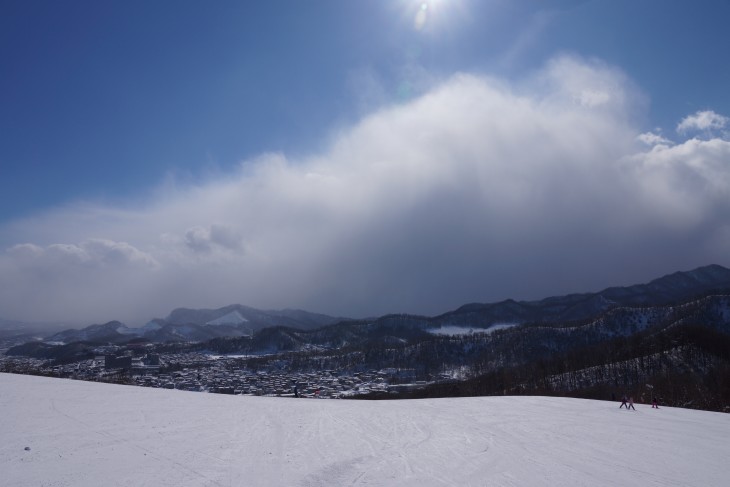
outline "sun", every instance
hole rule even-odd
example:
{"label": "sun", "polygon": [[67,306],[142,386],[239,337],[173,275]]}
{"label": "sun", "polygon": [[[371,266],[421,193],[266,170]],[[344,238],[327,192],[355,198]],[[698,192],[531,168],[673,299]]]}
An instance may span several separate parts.
{"label": "sun", "polygon": [[443,24],[457,6],[455,5],[461,2],[458,0],[408,0],[404,5],[412,22],[413,28],[418,31],[429,30],[433,28],[438,24]]}
{"label": "sun", "polygon": [[421,2],[416,12],[414,20],[414,28],[417,30],[422,30],[426,24],[429,18],[429,2],[424,1]]}

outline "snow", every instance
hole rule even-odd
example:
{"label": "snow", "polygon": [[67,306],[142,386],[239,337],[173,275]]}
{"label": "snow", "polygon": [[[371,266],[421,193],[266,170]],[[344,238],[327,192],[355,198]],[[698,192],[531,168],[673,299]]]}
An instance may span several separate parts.
{"label": "snow", "polygon": [[218,395],[5,374],[0,374],[0,469],[3,486],[266,486],[309,486],[374,485],[381,486],[592,486],[637,485],[662,486],[725,486],[730,472],[730,415],[672,408],[651,409],[649,405],[636,404],[636,411],[619,410],[616,402],[537,397],[494,397],[388,401],[352,401]]}
{"label": "snow", "polygon": [[130,328],[123,324],[116,328],[116,332],[120,334],[133,335],[135,335],[139,334],[139,329],[134,328]]}
{"label": "snow", "polygon": [[159,330],[163,326],[158,323],[154,321],[149,321],[143,326],[139,329],[142,335],[146,332],[154,331]]}
{"label": "snow", "polygon": [[518,325],[520,323],[504,323],[500,324],[496,324],[492,325],[488,328],[482,328],[464,327],[452,325],[442,326],[438,328],[426,330],[431,334],[438,335],[452,336],[469,335],[477,333],[482,334],[489,334],[495,331],[510,328]]}
{"label": "snow", "polygon": [[248,321],[245,317],[244,318],[237,309],[227,314],[216,319],[210,321],[205,324],[214,326],[223,325],[235,325],[244,323]]}

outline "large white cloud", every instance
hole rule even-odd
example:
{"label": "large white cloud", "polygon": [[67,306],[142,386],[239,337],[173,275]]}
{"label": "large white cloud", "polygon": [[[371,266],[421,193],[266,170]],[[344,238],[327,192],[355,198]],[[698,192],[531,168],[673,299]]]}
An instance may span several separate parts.
{"label": "large white cloud", "polygon": [[[246,162],[226,178],[180,187],[168,183],[138,207],[112,208],[86,203],[57,209],[0,228],[0,239],[9,249],[0,259],[0,285],[4,289],[22,281],[23,291],[0,293],[0,313],[12,318],[101,320],[115,318],[138,322],[178,306],[218,306],[236,302],[263,307],[302,307],[327,313],[362,316],[391,312],[438,313],[469,301],[530,298],[631,283],[674,270],[723,261],[728,237],[729,143],[721,139],[691,140],[673,145],[659,136],[649,137],[635,122],[646,100],[621,71],[601,63],[560,56],[531,78],[514,82],[467,74],[457,74],[416,100],[377,111],[333,135],[329,149],[297,160],[274,152]],[[88,266],[88,242],[127,242],[112,265]],[[48,264],[52,247],[70,259],[62,267]],[[101,280],[118,283],[113,291],[97,286]]]}
{"label": "large white cloud", "polygon": [[704,223],[712,223],[720,227],[730,223],[730,142],[719,139],[713,139],[706,141],[692,139],[669,148],[660,144],[647,153],[640,153],[627,158],[626,176],[630,179],[638,196],[637,206],[669,226],[688,232],[698,229]]}
{"label": "large white cloud", "polygon": [[116,242],[109,240],[96,238],[87,240],[79,244],[53,244],[43,248],[34,244],[19,244],[12,247],[6,252],[20,265],[26,265],[32,268],[39,267],[44,269],[60,266],[75,267],[98,268],[106,269],[116,267],[139,266],[147,268],[157,268],[158,264],[153,257],[125,242]]}
{"label": "large white cloud", "polygon": [[185,233],[184,241],[187,246],[195,252],[199,252],[208,254],[216,250],[242,251],[242,238],[239,232],[229,226],[220,224],[214,224],[209,227],[205,228],[198,226],[188,229]]}
{"label": "large white cloud", "polygon": [[726,128],[730,122],[728,117],[718,114],[711,110],[699,111],[684,118],[677,126],[677,133],[684,134],[698,131],[700,132],[713,133],[716,131],[720,131]]}

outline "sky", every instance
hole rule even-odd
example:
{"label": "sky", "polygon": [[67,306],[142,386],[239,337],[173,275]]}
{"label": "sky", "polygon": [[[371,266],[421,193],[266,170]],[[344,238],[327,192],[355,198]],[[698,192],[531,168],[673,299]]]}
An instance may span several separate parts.
{"label": "sky", "polygon": [[435,315],[469,302],[533,299],[644,282],[672,272],[714,263],[730,267],[730,67],[727,62],[729,3],[724,0],[675,1],[573,0],[427,0],[212,2],[174,1],[4,1],[0,9],[0,318],[89,324],[118,319],[135,326],[180,307],[216,307],[238,303],[265,309],[298,308],[339,316],[360,317],[402,312]]}

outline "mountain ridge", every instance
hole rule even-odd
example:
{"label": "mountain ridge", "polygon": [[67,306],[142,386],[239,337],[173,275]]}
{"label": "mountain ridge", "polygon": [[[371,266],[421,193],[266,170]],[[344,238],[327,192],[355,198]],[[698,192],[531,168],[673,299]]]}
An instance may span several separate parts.
{"label": "mountain ridge", "polygon": [[[730,412],[730,290],[725,290],[727,269],[711,266],[686,273],[669,274],[650,283],[598,292],[554,297],[530,303],[511,300],[467,306],[438,317],[392,314],[372,319],[350,320],[310,330],[277,325],[246,334],[241,330],[247,323],[241,314],[223,308],[219,325],[176,325],[160,320],[150,322],[144,338],[131,336],[134,331],[118,321],[87,328],[79,337],[89,341],[58,344],[34,341],[8,349],[6,355],[48,360],[40,370],[90,359],[102,345],[139,355],[142,350],[179,357],[190,354],[230,361],[240,367],[296,375],[322,372],[353,376],[366,371],[385,371],[394,389],[373,397],[364,392],[366,398],[419,397],[508,394],[570,394],[591,398],[606,398],[620,390],[650,395],[656,390],[671,405]],[[410,391],[399,387],[404,379],[429,385]],[[25,362],[9,360],[9,371],[24,370]],[[180,358],[173,358],[171,368]]]}
{"label": "mountain ridge", "polygon": [[437,316],[435,320],[446,325],[468,324],[487,327],[500,322],[513,322],[520,323],[538,321],[550,322],[583,320],[615,307],[626,306],[655,306],[689,299],[710,291],[730,290],[730,270],[715,263],[688,271],[678,271],[661,277],[644,284],[636,284],[628,286],[615,286],[593,293],[576,293],[559,296],[554,296],[535,301],[517,301],[510,299],[494,303],[470,303],[453,310]]}
{"label": "mountain ridge", "polygon": [[366,320],[357,320],[320,314],[297,309],[262,310],[239,304],[234,304],[215,309],[174,308],[166,318],[156,318],[139,328],[130,328],[115,320],[102,325],[95,324],[80,330],[68,329],[46,338],[46,341],[65,342],[88,340],[121,343],[133,337],[142,337],[154,342],[177,341],[203,341],[220,337],[235,337],[250,336],[266,328],[279,327],[308,331],[345,324],[349,322],[376,323],[383,326],[423,329],[451,326],[467,326],[473,328],[485,328],[505,324],[573,322],[591,319],[614,308],[625,306],[656,306],[688,299],[710,291],[730,290],[730,270],[715,263],[688,271],[678,271],[658,278],[646,283],[621,287],[616,285],[595,293],[577,293],[549,297],[535,301],[518,301],[510,299],[492,303],[470,303],[448,312],[432,317],[404,314],[394,314]]}

